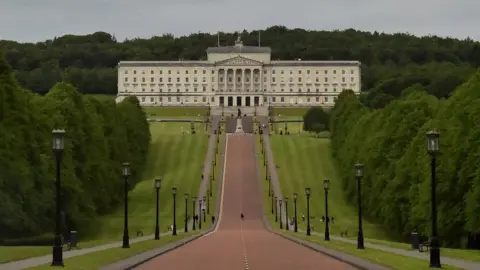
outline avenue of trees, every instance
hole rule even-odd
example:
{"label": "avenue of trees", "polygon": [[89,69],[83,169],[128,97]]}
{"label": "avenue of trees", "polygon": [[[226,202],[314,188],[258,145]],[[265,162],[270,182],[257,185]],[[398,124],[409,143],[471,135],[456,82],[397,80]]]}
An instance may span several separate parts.
{"label": "avenue of trees", "polygon": [[480,69],[453,92],[449,99],[441,99],[429,94],[428,88],[418,84],[403,90],[400,98],[380,109],[371,109],[362,104],[352,91],[346,91],[341,94],[331,112],[330,127],[332,138],[332,149],[343,179],[343,187],[350,202],[355,205],[357,193],[353,165],[357,162],[365,163],[365,176],[362,181],[364,214],[382,223],[398,236],[405,236],[410,232],[416,230],[422,235],[427,236],[431,235],[431,187],[430,158],[426,150],[426,132],[433,129],[440,131],[440,153],[437,160],[437,196],[439,233],[444,245],[455,246],[465,246],[468,237],[480,234],[480,168],[477,163],[480,156],[480,88]]}
{"label": "avenue of trees", "polygon": [[[403,89],[417,83],[423,85],[428,92],[440,98],[449,96],[454,89],[469,77],[480,64],[480,44],[471,40],[460,40],[433,36],[420,38],[407,34],[389,34],[364,32],[351,29],[340,31],[309,31],[301,29],[288,29],[283,26],[273,26],[261,31],[262,45],[272,47],[272,59],[333,60],[358,60],[362,62],[362,91],[368,90],[368,94],[362,96],[362,103],[372,108],[380,108],[399,97]],[[83,36],[68,35],[37,43],[19,43],[12,41],[0,41],[0,49],[4,50],[8,61],[13,67],[17,78],[23,87],[37,93],[45,93],[59,81],[71,83],[82,93],[117,94],[117,76],[116,65],[121,60],[177,60],[181,59],[200,60],[205,59],[207,46],[217,46],[217,34],[195,33],[188,36],[176,37],[167,34],[146,39],[135,39],[118,42],[112,34],[97,32],[92,34]],[[241,36],[245,45],[258,46],[258,31],[242,31]],[[220,45],[232,45],[237,37],[235,33],[220,33]]]}
{"label": "avenue of trees", "polygon": [[65,83],[57,83],[43,96],[31,92],[22,88],[14,77],[12,67],[0,56],[0,218],[0,239],[25,238],[53,232],[55,216],[55,159],[52,150],[52,129],[66,129],[65,148],[61,169],[63,208],[68,228],[83,230],[96,216],[111,212],[123,202],[123,179],[121,175],[121,164],[126,161],[132,164],[131,188],[138,181],[145,162],[150,140],[150,134],[145,115],[136,98],[130,98],[116,105],[114,100],[81,95],[72,85]]}

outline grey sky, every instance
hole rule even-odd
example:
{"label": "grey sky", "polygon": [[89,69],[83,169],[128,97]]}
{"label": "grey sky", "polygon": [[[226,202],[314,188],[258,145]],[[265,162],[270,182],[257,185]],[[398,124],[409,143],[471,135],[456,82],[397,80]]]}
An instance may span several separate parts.
{"label": "grey sky", "polygon": [[200,31],[206,32],[262,29],[272,25],[284,25],[290,28],[302,28],[320,30],[342,29],[349,28],[372,31],[397,32],[407,32],[418,35],[432,34],[462,38],[470,37],[480,41],[480,1],[474,0],[307,0],[151,0],[0,0],[0,39],[23,41],[41,41],[66,34],[84,34],[103,31],[115,34],[118,40],[136,37],[148,37],[170,33],[178,36]]}

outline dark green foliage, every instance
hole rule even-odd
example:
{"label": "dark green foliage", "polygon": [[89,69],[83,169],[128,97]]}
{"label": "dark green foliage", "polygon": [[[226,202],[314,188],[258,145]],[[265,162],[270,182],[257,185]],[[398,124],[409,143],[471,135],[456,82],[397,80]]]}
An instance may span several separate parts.
{"label": "dark green foliage", "polygon": [[143,168],[150,140],[149,128],[143,111],[135,98],[126,100],[118,105],[113,101],[81,96],[71,84],[58,83],[44,96],[33,94],[21,88],[14,78],[10,68],[6,61],[1,57],[0,62],[0,214],[0,239],[34,236],[52,232],[55,207],[55,164],[51,146],[52,129],[61,128],[66,130],[65,151],[62,163],[62,193],[67,223],[70,229],[85,228],[94,217],[112,211],[123,198],[122,191],[121,162],[128,161],[132,163],[132,188],[139,179],[139,174]]}
{"label": "dark green foliage", "polygon": [[329,117],[327,113],[320,107],[312,107],[307,111],[303,117],[303,130],[318,133],[320,132],[328,129],[328,119]]}
{"label": "dark green foliage", "polygon": [[356,185],[352,166],[357,161],[365,163],[365,176],[363,180],[364,208],[367,215],[381,222],[400,235],[406,236],[410,231],[417,229],[424,235],[430,235],[431,228],[430,187],[430,158],[426,152],[426,132],[434,128],[440,132],[441,151],[437,161],[437,181],[438,223],[440,235],[445,245],[459,246],[465,243],[467,232],[480,233],[480,171],[477,164],[480,157],[480,120],[480,70],[456,89],[448,99],[439,100],[430,94],[419,84],[402,91],[402,97],[381,109],[371,110],[363,106],[351,91],[342,93],[331,112],[332,147],[343,177],[343,186],[349,201],[354,203],[356,196]]}
{"label": "dark green foliage", "polygon": [[[272,59],[333,60],[359,60],[362,64],[362,91],[369,90],[368,94],[362,97],[362,103],[372,108],[381,108],[399,96],[403,89],[417,83],[423,85],[429,93],[439,97],[448,97],[453,90],[472,74],[475,68],[480,65],[480,47],[478,42],[433,36],[420,38],[407,34],[383,34],[358,31],[351,29],[340,31],[308,31],[301,29],[288,29],[283,26],[273,26],[261,31],[262,44],[272,47]],[[120,60],[176,60],[180,59],[201,60],[206,58],[205,49],[210,46],[217,46],[217,34],[197,33],[188,36],[174,37],[168,34],[147,39],[136,39],[117,42],[112,35],[102,32],[92,34],[83,36],[68,35],[43,42],[22,44],[11,41],[0,41],[0,49],[4,49],[8,60],[14,68],[16,75],[22,86],[38,93],[46,93],[57,81],[64,81],[72,84],[82,93],[94,93],[117,94],[117,73],[116,66]],[[244,31],[240,34],[245,45],[258,46],[258,31]],[[220,38],[221,45],[232,45],[237,37],[236,33],[221,33]]]}

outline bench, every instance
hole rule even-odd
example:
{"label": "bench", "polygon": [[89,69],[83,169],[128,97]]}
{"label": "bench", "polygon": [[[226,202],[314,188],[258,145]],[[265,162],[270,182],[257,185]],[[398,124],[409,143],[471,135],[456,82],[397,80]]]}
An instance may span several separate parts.
{"label": "bench", "polygon": [[422,252],[429,251],[429,250],[431,246],[431,242],[429,241],[425,241],[427,242],[420,243],[419,246],[419,252]]}

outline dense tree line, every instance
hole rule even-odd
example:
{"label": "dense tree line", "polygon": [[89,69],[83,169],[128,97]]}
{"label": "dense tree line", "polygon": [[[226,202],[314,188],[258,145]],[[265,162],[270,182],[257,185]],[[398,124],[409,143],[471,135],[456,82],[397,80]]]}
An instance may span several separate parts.
{"label": "dense tree line", "polygon": [[95,217],[110,212],[115,209],[123,198],[123,183],[121,173],[121,163],[128,160],[132,165],[131,188],[138,181],[144,165],[150,141],[150,134],[145,115],[136,98],[130,98],[117,105],[114,100],[82,96],[72,85],[65,83],[56,83],[43,97],[22,88],[14,77],[12,69],[3,57],[0,61],[0,225],[0,239],[36,236],[45,233],[51,233],[54,227],[55,201],[55,161],[52,149],[52,129],[66,129],[65,149],[62,165],[62,186],[63,208],[66,218],[66,225],[73,230],[87,224]]}
{"label": "dense tree line", "polygon": [[[262,44],[272,47],[272,59],[333,60],[358,60],[362,62],[362,89],[370,92],[362,97],[362,103],[370,107],[379,108],[398,97],[403,89],[415,83],[419,83],[426,87],[428,92],[439,97],[446,97],[472,73],[480,64],[480,44],[471,40],[460,40],[433,36],[420,38],[407,34],[389,34],[364,32],[351,29],[340,31],[309,31],[301,29],[288,29],[282,26],[274,26],[261,31]],[[0,49],[5,49],[7,60],[11,63],[22,86],[38,93],[46,93],[58,80],[72,83],[81,93],[100,93],[115,94],[117,90],[117,79],[116,65],[121,60],[177,60],[181,58],[193,60],[205,59],[205,48],[217,45],[217,34],[195,33],[188,36],[177,37],[167,34],[146,39],[136,39],[119,42],[112,35],[102,32],[82,36],[69,35],[37,43],[19,43],[12,41],[0,41]],[[240,34],[245,45],[258,45],[258,31],[244,32]],[[221,45],[232,45],[236,37],[236,33],[221,33],[220,38]]]}
{"label": "dense tree line", "polygon": [[365,213],[372,218],[380,221],[398,235],[405,235],[416,229],[425,236],[431,235],[430,158],[426,151],[426,131],[434,129],[440,132],[440,153],[437,160],[437,193],[439,234],[445,245],[464,246],[469,236],[480,234],[480,170],[478,166],[478,158],[480,154],[480,122],[477,117],[480,113],[480,69],[453,92],[449,99],[438,99],[428,93],[428,89],[420,85],[415,85],[402,91],[401,98],[380,109],[366,108],[351,91],[346,91],[341,94],[331,112],[331,120],[332,148],[343,177],[343,187],[350,202],[355,203],[356,197],[356,182],[354,176],[353,165],[358,161],[365,164],[365,175],[362,186]]}

